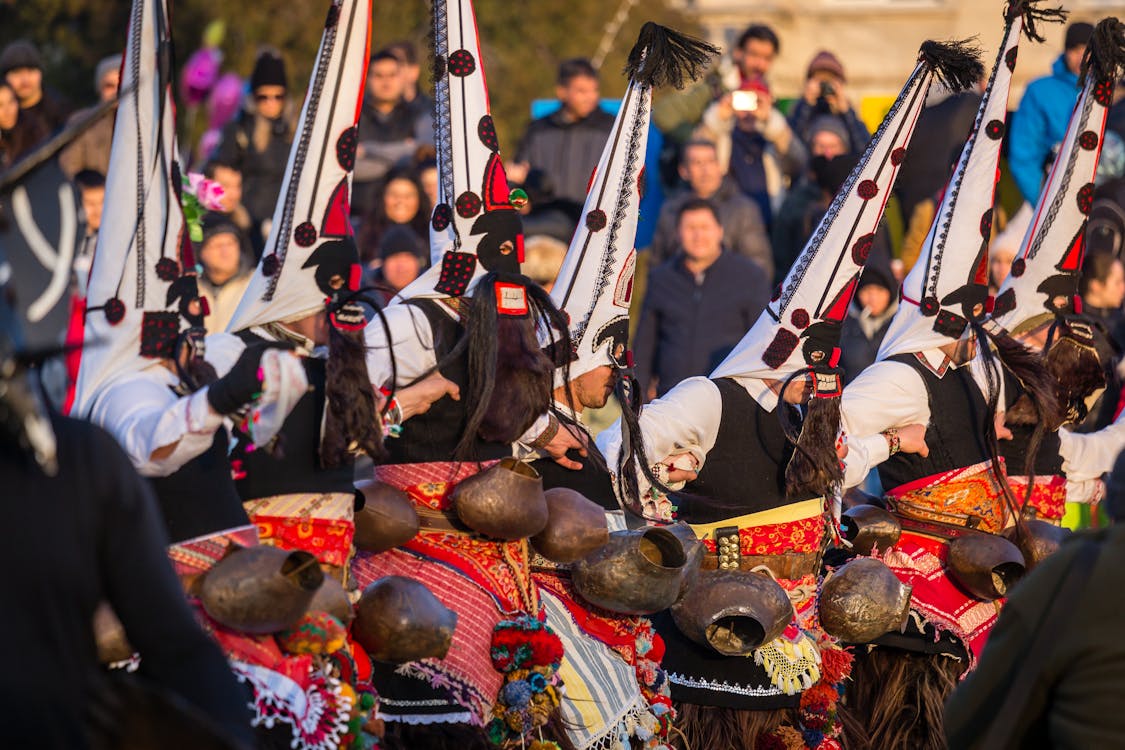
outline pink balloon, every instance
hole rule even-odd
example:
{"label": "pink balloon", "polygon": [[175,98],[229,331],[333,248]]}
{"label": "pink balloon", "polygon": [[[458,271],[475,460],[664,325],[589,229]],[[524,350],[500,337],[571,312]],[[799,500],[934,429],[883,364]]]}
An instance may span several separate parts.
{"label": "pink balloon", "polygon": [[217,148],[221,140],[221,129],[212,128],[206,131],[201,137],[199,142],[198,153],[204,161],[208,160]]}
{"label": "pink balloon", "polygon": [[208,100],[209,116],[209,128],[220,128],[236,114],[239,108],[244,91],[242,78],[233,73],[226,73],[220,77],[211,90]]}
{"label": "pink balloon", "polygon": [[181,79],[181,94],[188,105],[197,105],[203,102],[211,88],[215,85],[218,78],[222,55],[217,48],[202,48],[192,54],[183,68]]}

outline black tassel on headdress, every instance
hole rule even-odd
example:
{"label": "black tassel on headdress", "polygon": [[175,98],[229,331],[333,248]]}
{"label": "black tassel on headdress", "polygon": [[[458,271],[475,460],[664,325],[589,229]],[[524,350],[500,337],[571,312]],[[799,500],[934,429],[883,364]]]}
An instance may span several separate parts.
{"label": "black tassel on headdress", "polygon": [[652,22],[646,22],[641,30],[636,43],[629,54],[625,68],[625,75],[638,85],[654,87],[669,85],[679,89],[689,80],[694,80],[720,51],[710,43],[680,33]]}
{"label": "black tassel on headdress", "polygon": [[841,400],[838,396],[829,398],[811,397],[805,406],[803,416],[795,420],[795,410],[785,402],[784,394],[791,382],[797,377],[808,378],[809,370],[800,368],[785,380],[778,395],[777,415],[788,440],[794,447],[794,452],[785,468],[785,487],[787,499],[794,501],[813,496],[829,497],[839,492],[843,482],[843,471],[836,450],[836,440],[840,430]]}
{"label": "black tassel on headdress", "polygon": [[919,59],[933,69],[937,78],[952,92],[959,92],[974,87],[984,74],[984,68],[980,58],[981,52],[980,47],[971,39],[958,41],[940,42],[929,40],[922,43],[919,53]]}
{"label": "black tassel on headdress", "polygon": [[1081,85],[1085,85],[1087,75],[1091,73],[1100,81],[1113,81],[1117,79],[1120,68],[1125,67],[1125,26],[1114,16],[1102,20],[1096,25],[1082,62]]}
{"label": "black tassel on headdress", "polygon": [[1042,0],[1012,0],[1007,7],[1005,13],[1005,17],[1009,22],[1022,14],[1023,20],[1023,33],[1028,39],[1040,43],[1045,41],[1039,31],[1037,24],[1042,23],[1061,23],[1066,20],[1068,13],[1060,7],[1050,8],[1040,7]]}

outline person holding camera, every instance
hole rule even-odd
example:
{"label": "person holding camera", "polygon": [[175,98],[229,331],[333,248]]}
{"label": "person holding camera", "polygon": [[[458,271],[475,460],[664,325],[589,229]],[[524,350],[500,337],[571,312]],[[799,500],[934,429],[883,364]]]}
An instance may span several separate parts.
{"label": "person holding camera", "polygon": [[714,141],[722,165],[743,193],[756,202],[769,229],[789,187],[803,173],[808,157],[804,144],[794,134],[782,113],[774,107],[772,94],[763,78],[746,79],[738,89],[723,95],[705,113],[702,125],[696,130],[696,137]]}
{"label": "person holding camera", "polygon": [[820,117],[831,117],[840,121],[847,134],[847,151],[854,154],[861,154],[870,138],[870,133],[847,97],[845,73],[841,61],[830,51],[821,51],[815,55],[808,67],[803,96],[794,103],[789,116],[789,126],[806,146],[810,145],[813,125]]}

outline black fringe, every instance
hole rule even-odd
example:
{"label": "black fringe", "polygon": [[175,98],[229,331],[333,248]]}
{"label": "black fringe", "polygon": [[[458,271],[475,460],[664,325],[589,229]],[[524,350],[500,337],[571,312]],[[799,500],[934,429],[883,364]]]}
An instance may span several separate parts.
{"label": "black fringe", "polygon": [[798,727],[800,718],[797,708],[787,708],[764,710],[744,710],[676,702],[676,717],[671,745],[678,750],[756,750],[761,740],[783,726]]}
{"label": "black fringe", "polygon": [[809,401],[799,427],[795,427],[788,417],[791,410],[785,408],[784,392],[795,377],[806,377],[808,371],[803,369],[795,372],[785,380],[778,395],[778,417],[788,440],[794,447],[794,452],[785,470],[786,495],[788,499],[795,501],[813,494],[822,497],[831,497],[837,493],[843,482],[843,472],[834,446],[840,428],[840,398],[821,399],[813,396]]}
{"label": "black fringe", "polygon": [[[615,387],[615,393],[622,410],[621,426],[622,438],[622,445],[616,469],[617,474],[620,479],[620,489],[624,499],[636,503],[640,508],[640,495],[636,472],[631,467],[635,465],[652,487],[666,495],[675,494],[672,490],[666,486],[653,474],[644,443],[643,432],[639,424],[639,418],[642,408],[642,398],[639,384],[631,373],[622,372]],[[623,507],[630,512],[636,513],[630,502],[623,502]]]}
{"label": "black fringe", "polygon": [[1041,23],[1061,23],[1066,20],[1068,13],[1060,7],[1050,8],[1040,7],[1042,0],[1013,0],[1008,6],[1005,12],[1005,18],[1010,22],[1019,16],[1023,16],[1023,33],[1030,40],[1040,43],[1045,41],[1036,24]]}
{"label": "black fringe", "polygon": [[937,42],[929,40],[922,43],[918,59],[934,70],[936,77],[951,91],[956,93],[970,88],[976,85],[984,75],[984,67],[981,61],[981,50],[974,38],[960,41]]}
{"label": "black fringe", "polygon": [[[994,335],[974,320],[971,324],[977,339],[977,345],[986,365],[985,370],[988,382],[987,407],[988,418],[985,425],[985,437],[995,475],[1016,525],[1016,538],[1021,539],[1027,533],[1022,518],[1022,506],[1029,499],[1034,478],[1034,463],[1044,433],[1057,419],[1058,407],[1054,386],[1040,356],[1007,335]],[[1029,444],[1028,454],[1025,460],[1025,469],[1031,469],[1028,475],[1028,490],[1022,503],[1016,499],[1001,467],[994,416],[998,407],[999,385],[1002,373],[996,366],[996,361],[1018,380],[1036,410],[1039,425]],[[990,344],[996,347],[994,352]]]}
{"label": "black fringe", "polygon": [[[535,335],[538,329],[550,336],[549,349],[570,350],[569,328],[565,315],[556,308],[549,295],[527,277],[519,274],[491,272],[481,278],[472,296],[461,315],[466,334],[445,360],[461,356],[468,349],[469,378],[467,400],[468,418],[464,434],[454,452],[457,460],[473,460],[472,447],[478,435],[490,441],[514,443],[539,415],[547,413],[551,406],[555,364],[541,349]],[[495,288],[498,282],[520,284],[526,288],[529,313],[528,318],[509,318],[498,313]],[[561,368],[564,382],[569,382],[569,362],[564,362]]]}
{"label": "black fringe", "polygon": [[1119,69],[1125,65],[1125,26],[1115,17],[1108,17],[1097,23],[1083,59],[1080,78],[1080,86],[1085,86],[1088,74],[1092,73],[1098,81],[1116,81]]}
{"label": "black fringe", "polygon": [[629,53],[624,73],[638,85],[657,88],[668,84],[680,90],[688,80],[695,80],[720,52],[718,48],[709,43],[651,22],[646,22],[639,33],[637,42]]}
{"label": "black fringe", "polygon": [[876,647],[867,652],[861,650],[857,653],[850,684],[844,697],[848,709],[869,734],[866,743],[855,739],[848,744],[848,750],[947,750],[944,735],[944,705],[965,668],[965,663],[943,655],[915,653],[887,647]]}
{"label": "black fringe", "polygon": [[320,451],[321,465],[327,469],[348,465],[356,452],[365,453],[377,463],[385,459],[387,454],[383,445],[382,424],[377,410],[366,364],[366,349],[363,331],[343,331],[329,324],[329,356],[326,363],[325,397],[326,403]]}

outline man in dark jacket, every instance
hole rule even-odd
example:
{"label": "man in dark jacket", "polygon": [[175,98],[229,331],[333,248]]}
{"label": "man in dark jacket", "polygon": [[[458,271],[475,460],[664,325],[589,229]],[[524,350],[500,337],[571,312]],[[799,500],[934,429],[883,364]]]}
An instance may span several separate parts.
{"label": "man in dark jacket", "polygon": [[[1087,535],[1076,535],[1020,582],[1008,598],[976,668],[953,694],[946,707],[945,727],[949,748],[977,749],[1100,748],[1120,747],[1125,733],[1125,678],[1125,640],[1121,636],[1121,601],[1118,594],[1125,583],[1125,527],[1119,524],[1125,513],[1125,456],[1118,458],[1107,486],[1107,509],[1118,525]],[[1033,686],[1027,696],[1007,712],[999,714],[1011,689],[1030,682]],[[1006,742],[986,744],[992,721],[1013,723]],[[1037,634],[1062,617],[1056,637],[1039,649],[1035,648]],[[1083,565],[1078,579],[1068,581],[1068,572],[1074,565]],[[1083,550],[1087,543],[1096,544],[1096,550]],[[1070,598],[1059,608],[1058,598]]]}
{"label": "man in dark jacket", "polygon": [[377,199],[377,187],[391,168],[409,165],[419,146],[432,145],[434,140],[432,114],[429,109],[421,109],[406,99],[407,81],[403,74],[402,63],[390,49],[376,52],[369,63],[366,89],[358,127],[359,144],[354,175],[351,209],[353,216],[365,216]]}
{"label": "man in dark jacket", "polygon": [[81,748],[91,746],[91,733],[119,735],[111,746],[133,746],[126,740],[145,718],[147,701],[137,701],[124,687],[141,682],[122,670],[113,678],[99,665],[93,622],[98,602],[108,602],[123,625],[129,644],[142,656],[138,676],[186,704],[188,715],[175,729],[164,716],[162,731],[179,733],[180,744],[149,735],[147,743],[165,747],[220,747],[206,742],[206,734],[226,734],[229,748],[252,746],[248,693],[239,687],[222,654],[199,627],[166,554],[167,541],[155,500],[111,435],[89,423],[52,414],[44,406],[24,360],[33,356],[24,349],[16,312],[8,302],[11,286],[0,283],[0,482],[6,534],[0,557],[5,569],[19,573],[9,576],[5,586],[8,605],[0,622],[0,639],[10,645],[0,677],[0,733],[6,747]]}
{"label": "man in dark jacket", "polygon": [[[243,202],[255,226],[259,227],[272,217],[282,183],[293,136],[293,120],[287,96],[288,90],[285,63],[278,53],[266,49],[256,60],[250,80],[252,102],[223,128],[220,144],[212,159],[240,171],[243,182]],[[269,231],[260,231],[263,236]]]}
{"label": "man in dark jacket", "polygon": [[649,279],[635,346],[637,379],[650,394],[663,395],[685,377],[709,374],[729,353],[755,321],[769,300],[770,286],[768,276],[755,262],[723,249],[723,230],[717,208],[708,200],[695,198],[682,205],[677,221],[682,252],[652,271]]}
{"label": "man in dark jacket", "polygon": [[812,148],[812,126],[819,117],[829,117],[839,122],[846,132],[846,144],[848,152],[861,154],[870,138],[870,133],[849,99],[845,90],[846,78],[842,62],[830,51],[821,51],[815,55],[808,67],[804,91],[802,97],[796,100],[788,117],[792,130],[805,141],[805,146]]}
{"label": "man in dark jacket", "polygon": [[581,206],[585,199],[590,176],[597,163],[614,121],[613,116],[599,109],[599,84],[596,70],[587,59],[574,59],[562,62],[558,72],[556,91],[561,107],[554,113],[530,123],[517,151],[515,162],[509,172],[511,181],[523,183],[529,171],[540,171],[553,190],[551,197]]}
{"label": "man in dark jacket", "polygon": [[[62,151],[59,156],[59,165],[72,180],[82,170],[91,170],[107,175],[114,123],[113,111],[107,111],[91,126]],[[112,100],[117,96],[120,76],[121,54],[104,57],[97,65],[94,80],[99,104],[75,112],[68,120],[68,126],[83,121],[92,115],[100,105]]]}
{"label": "man in dark jacket", "polygon": [[46,135],[54,134],[65,123],[70,111],[68,103],[56,94],[43,86],[43,65],[39,50],[29,40],[17,40],[6,46],[0,54],[0,76],[12,89],[19,100],[21,127],[29,128],[37,127]]}
{"label": "man in dark jacket", "polygon": [[678,249],[679,242],[677,224],[680,208],[691,200],[701,198],[710,200],[718,210],[728,249],[735,253],[749,258],[758,264],[769,277],[773,275],[773,259],[764,221],[757,204],[741,192],[733,181],[723,175],[715,144],[706,140],[693,140],[685,145],[681,155],[679,174],[686,184],[687,189],[667,200],[662,207],[649,254],[650,267],[654,267],[672,257]]}

